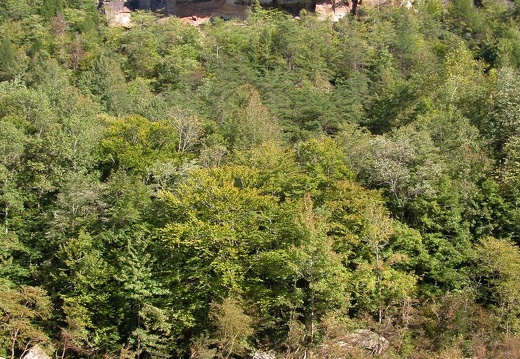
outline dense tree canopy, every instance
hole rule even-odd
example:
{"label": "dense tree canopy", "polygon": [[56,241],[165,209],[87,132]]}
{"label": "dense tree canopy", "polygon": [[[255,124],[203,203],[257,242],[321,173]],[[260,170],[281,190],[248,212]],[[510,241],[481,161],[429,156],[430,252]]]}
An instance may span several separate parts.
{"label": "dense tree canopy", "polygon": [[[90,0],[0,0],[0,311],[0,356],[18,358],[35,344],[62,358],[240,358],[259,350],[274,350],[280,358],[333,357],[336,342],[359,329],[369,329],[386,337],[391,345],[382,358],[517,358],[520,354],[520,209],[520,13],[516,3],[493,0],[416,1],[411,9],[401,6],[358,6],[356,13],[333,23],[303,11],[298,19],[280,11],[254,7],[245,21],[214,21],[195,28],[178,19],[136,10],[130,28],[111,27]],[[364,358],[371,353],[352,349],[343,357]]]}

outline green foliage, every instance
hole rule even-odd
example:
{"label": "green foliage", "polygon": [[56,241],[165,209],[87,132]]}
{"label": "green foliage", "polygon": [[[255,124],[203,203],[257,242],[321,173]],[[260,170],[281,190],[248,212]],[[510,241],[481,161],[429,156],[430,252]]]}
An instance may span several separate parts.
{"label": "green foliage", "polygon": [[108,27],[93,1],[83,0],[0,0],[0,278],[0,355],[19,356],[35,342],[55,350],[54,357],[118,357],[238,358],[268,348],[287,358],[336,356],[366,357],[364,350],[337,347],[354,330],[367,327],[389,339],[391,347],[382,357],[405,358],[503,357],[515,355],[519,316],[517,263],[520,226],[520,154],[518,75],[520,13],[515,3],[425,0],[408,7],[360,5],[357,14],[334,22],[303,12],[298,20],[281,11],[254,6],[245,21],[217,21],[196,28],[175,17],[159,18],[151,12],[133,12],[131,28]]}
{"label": "green foliage", "polygon": [[485,119],[483,126],[486,136],[489,140],[494,155],[499,159],[503,159],[506,155],[505,148],[510,140],[514,141],[518,131],[519,117],[518,107],[520,103],[516,89],[516,85],[518,77],[518,71],[507,67],[501,69],[497,74],[496,92],[493,94],[494,98],[494,105],[490,113],[489,118]]}
{"label": "green foliage", "polygon": [[482,241],[476,252],[476,257],[477,264],[475,272],[479,293],[493,309],[501,329],[508,333],[512,332],[516,333],[519,329],[517,317],[519,292],[520,288],[518,285],[518,265],[520,256],[520,252],[517,246],[510,242],[490,237]]}
{"label": "green foliage", "polygon": [[67,339],[75,345],[68,349],[65,344],[63,350],[76,348],[80,351],[110,350],[118,339],[116,329],[118,313],[112,309],[109,283],[111,268],[103,257],[103,253],[99,243],[87,233],[80,232],[77,238],[71,238],[64,242],[56,254],[61,263],[57,273],[57,282],[60,298],[63,302],[63,307],[66,325],[64,329]]}
{"label": "green foliage", "polygon": [[245,104],[240,112],[236,114],[236,119],[234,119],[227,125],[231,128],[228,131],[230,137],[229,141],[234,144],[234,147],[238,149],[248,149],[262,144],[268,141],[276,142],[281,140],[281,129],[276,119],[270,114],[269,109],[264,106],[261,101],[260,95],[256,90],[245,88],[243,91]]}
{"label": "green foliage", "polygon": [[15,54],[12,43],[7,35],[0,44],[0,59],[2,63],[2,68],[0,69],[1,79],[6,80],[10,79],[10,66],[14,65],[15,58]]}
{"label": "green foliage", "polygon": [[305,176],[296,160],[294,151],[290,148],[283,147],[281,143],[269,141],[245,151],[234,151],[234,157],[230,160],[239,165],[248,166],[258,170],[258,179],[257,186],[262,194],[269,194],[279,198],[282,202],[291,198],[299,198],[310,187],[306,184],[308,180]]}
{"label": "green foliage", "polygon": [[27,286],[21,286],[18,288],[8,288],[3,282],[0,288],[2,289],[0,297],[0,308],[2,312],[0,319],[0,339],[4,348],[8,348],[11,358],[14,359],[16,354],[20,352],[24,352],[31,343],[36,343],[49,344],[50,339],[40,326],[42,322],[50,317],[52,306],[50,299],[43,288]]}
{"label": "green foliage", "polygon": [[353,300],[353,308],[357,313],[367,312],[373,315],[380,324],[384,317],[393,315],[395,310],[412,298],[417,278],[413,272],[409,273],[405,268],[413,255],[417,265],[428,258],[420,237],[414,237],[412,233],[407,233],[406,229],[398,227],[398,223],[393,221],[384,210],[380,196],[376,193],[365,190],[348,181],[343,181],[337,183],[329,194],[324,208],[329,211],[331,216],[329,233],[334,239],[334,248],[341,255],[346,266],[352,270],[352,278],[348,286]]}
{"label": "green foliage", "polygon": [[247,342],[248,338],[254,333],[252,326],[253,322],[251,318],[244,313],[238,301],[229,298],[225,298],[222,304],[212,302],[211,309],[209,315],[217,327],[215,343],[218,347],[218,352],[222,358],[229,358],[233,355],[237,355],[244,354],[247,350],[249,346]]}
{"label": "green foliage", "polygon": [[131,171],[146,178],[152,173],[149,172],[153,163],[167,161],[176,158],[177,140],[177,133],[174,125],[164,121],[152,122],[140,116],[129,116],[122,118],[116,118],[108,117],[105,119],[106,123],[106,131],[101,141],[99,150],[102,163],[107,167],[103,171],[108,174],[113,170],[118,170]]}
{"label": "green foliage", "polygon": [[92,62],[90,71],[81,72],[80,85],[84,86],[85,90],[90,92],[95,100],[103,105],[106,111],[113,114],[120,115],[128,113],[130,105],[128,93],[124,76],[119,64],[113,56],[101,55]]}
{"label": "green foliage", "polygon": [[43,3],[41,9],[40,8],[40,13],[44,18],[48,20],[52,17],[58,15],[56,14],[62,13],[64,8],[64,4],[63,0],[43,0],[42,3]]}
{"label": "green foliage", "polygon": [[336,181],[351,177],[352,175],[345,162],[345,158],[334,140],[326,137],[313,139],[300,143],[296,149],[296,159],[301,169],[308,177],[311,183],[309,183],[309,190],[317,190],[319,193],[325,191],[328,186],[332,185]]}
{"label": "green foliage", "polygon": [[25,17],[35,14],[38,10],[43,4],[43,1],[20,1],[6,0],[2,2],[2,15],[6,18],[14,19],[15,20],[19,20]]}
{"label": "green foliage", "polygon": [[299,223],[299,229],[302,233],[302,244],[291,250],[296,270],[300,278],[304,283],[302,288],[305,302],[307,303],[304,314],[304,322],[307,327],[307,336],[312,343],[316,340],[316,325],[322,318],[332,311],[346,310],[348,294],[347,284],[351,279],[342,261],[343,257],[340,253],[334,252],[334,240],[327,236],[325,222],[319,215],[314,212],[311,196],[306,194],[301,204]]}

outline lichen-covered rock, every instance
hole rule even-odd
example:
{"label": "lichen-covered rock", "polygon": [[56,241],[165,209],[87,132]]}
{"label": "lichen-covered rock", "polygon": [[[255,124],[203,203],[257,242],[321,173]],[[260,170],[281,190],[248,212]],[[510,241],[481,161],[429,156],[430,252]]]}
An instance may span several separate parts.
{"label": "lichen-covered rock", "polygon": [[271,352],[256,351],[254,354],[251,358],[252,359],[276,359],[275,355]]}
{"label": "lichen-covered rock", "polygon": [[387,339],[380,335],[368,329],[359,329],[351,333],[338,337],[325,339],[321,346],[317,348],[315,353],[322,359],[341,359],[349,356],[356,352],[367,351],[374,355],[380,354],[389,348],[389,343]]}
{"label": "lichen-covered rock", "polygon": [[125,6],[125,0],[106,0],[99,3],[102,8],[108,22],[112,26],[120,26],[128,28],[132,27],[131,20],[131,10]]}
{"label": "lichen-covered rock", "polygon": [[359,329],[354,332],[346,336],[344,340],[347,344],[368,350],[373,354],[380,354],[389,348],[389,343],[387,339],[380,335],[370,330],[366,329]]}
{"label": "lichen-covered rock", "polygon": [[35,345],[26,352],[22,357],[22,359],[51,359],[51,357],[45,352],[41,346],[37,345]]}

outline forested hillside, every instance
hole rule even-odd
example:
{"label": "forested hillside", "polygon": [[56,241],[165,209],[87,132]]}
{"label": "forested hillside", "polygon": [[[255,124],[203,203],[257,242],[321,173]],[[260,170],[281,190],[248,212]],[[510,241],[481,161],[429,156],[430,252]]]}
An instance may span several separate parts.
{"label": "forested hillside", "polygon": [[390,346],[378,358],[520,358],[520,10],[514,2],[417,0],[411,9],[388,4],[373,8],[360,6],[357,14],[333,23],[303,12],[297,19],[279,11],[254,8],[246,21],[218,21],[196,28],[173,17],[160,19],[147,11],[132,13],[132,28],[109,27],[92,0],[0,0],[0,356],[15,359],[37,343],[57,358],[243,358],[258,350],[275,352],[279,358],[369,358],[371,352],[344,344],[351,333],[363,328],[386,337]]}

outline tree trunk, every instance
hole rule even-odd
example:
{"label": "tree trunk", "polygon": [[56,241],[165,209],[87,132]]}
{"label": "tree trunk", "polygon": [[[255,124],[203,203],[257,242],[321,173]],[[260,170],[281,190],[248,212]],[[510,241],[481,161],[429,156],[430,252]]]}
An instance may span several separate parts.
{"label": "tree trunk", "polygon": [[352,3],[352,7],[350,11],[352,15],[356,15],[357,7],[360,2],[359,0],[353,0]]}

